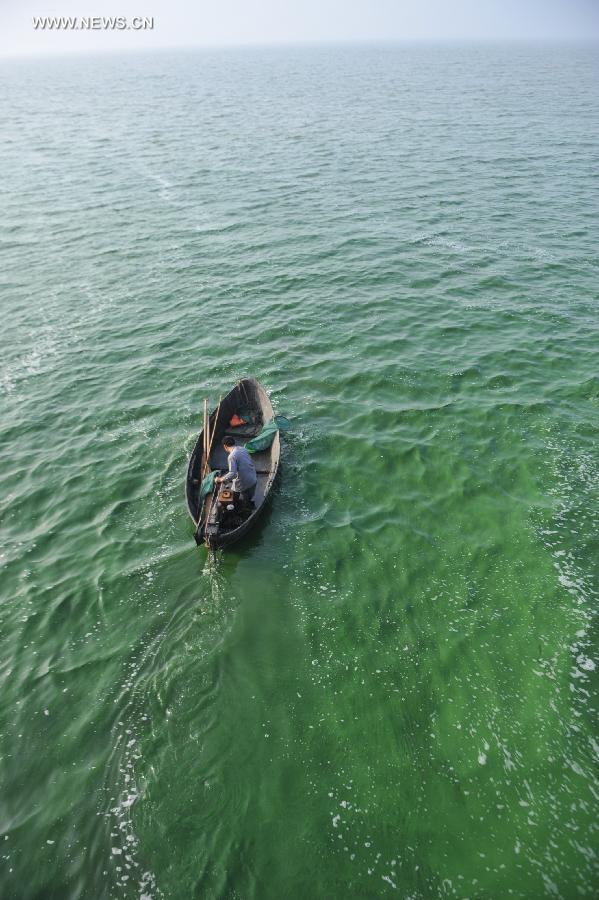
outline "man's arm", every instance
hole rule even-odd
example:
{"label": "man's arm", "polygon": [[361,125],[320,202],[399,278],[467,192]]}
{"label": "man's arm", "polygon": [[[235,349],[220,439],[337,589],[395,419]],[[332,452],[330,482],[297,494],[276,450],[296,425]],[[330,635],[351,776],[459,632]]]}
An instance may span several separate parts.
{"label": "man's arm", "polygon": [[238,470],[235,454],[230,454],[228,458],[228,464],[229,470],[226,475],[222,477],[221,482],[228,482],[233,480],[237,474]]}

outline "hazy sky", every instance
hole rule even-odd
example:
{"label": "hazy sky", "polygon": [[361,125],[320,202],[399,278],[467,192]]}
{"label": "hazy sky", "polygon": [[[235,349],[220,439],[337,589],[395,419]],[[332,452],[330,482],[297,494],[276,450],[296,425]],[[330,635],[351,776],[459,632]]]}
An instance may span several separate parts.
{"label": "hazy sky", "polygon": [[[394,40],[599,40],[599,0],[209,0],[45,0],[0,0],[0,55],[78,52],[132,48],[325,41]],[[35,30],[31,21],[33,16],[126,16],[130,25],[135,16],[154,17],[154,30],[71,30],[49,31]]]}

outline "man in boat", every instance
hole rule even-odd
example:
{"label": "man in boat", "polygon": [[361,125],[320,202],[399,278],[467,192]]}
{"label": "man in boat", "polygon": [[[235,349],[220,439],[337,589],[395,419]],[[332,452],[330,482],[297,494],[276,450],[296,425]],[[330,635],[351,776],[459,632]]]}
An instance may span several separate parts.
{"label": "man in boat", "polygon": [[221,443],[228,455],[228,473],[224,476],[215,478],[216,483],[233,482],[232,487],[234,493],[238,495],[243,505],[248,506],[253,505],[253,499],[256,487],[257,479],[255,467],[251,456],[244,446],[236,445],[234,437],[226,436]]}

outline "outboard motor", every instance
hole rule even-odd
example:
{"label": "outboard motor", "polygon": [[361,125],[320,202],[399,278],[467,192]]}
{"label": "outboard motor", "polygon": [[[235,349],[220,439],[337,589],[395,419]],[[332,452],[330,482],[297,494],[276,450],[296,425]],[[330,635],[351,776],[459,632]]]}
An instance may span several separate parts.
{"label": "outboard motor", "polygon": [[235,494],[231,489],[224,487],[219,491],[216,502],[218,521],[225,530],[236,527],[235,523],[236,515],[236,507]]}
{"label": "outboard motor", "polygon": [[211,506],[205,530],[206,536],[209,542],[217,536],[219,530],[228,531],[235,529],[241,525],[244,519],[240,512],[235,493],[229,488],[225,486],[221,486]]}

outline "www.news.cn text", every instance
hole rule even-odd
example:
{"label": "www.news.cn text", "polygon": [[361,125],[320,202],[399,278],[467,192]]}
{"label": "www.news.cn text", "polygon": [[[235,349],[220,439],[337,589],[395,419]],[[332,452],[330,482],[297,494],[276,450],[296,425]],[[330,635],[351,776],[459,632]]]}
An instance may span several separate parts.
{"label": "www.news.cn text", "polygon": [[129,18],[122,16],[69,17],[55,16],[33,16],[32,21],[35,30],[77,30],[116,31],[133,30],[137,31],[154,29],[154,17],[136,16]]}

